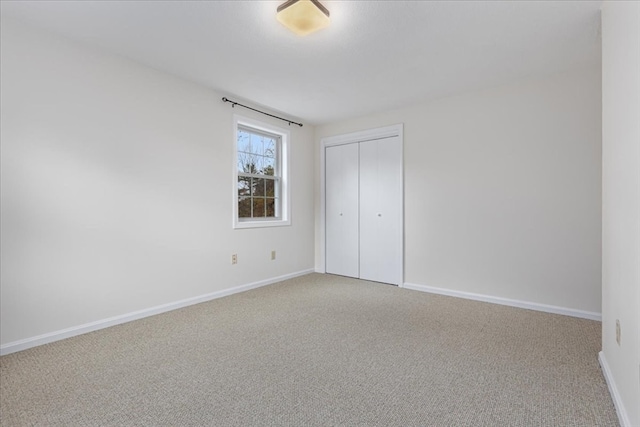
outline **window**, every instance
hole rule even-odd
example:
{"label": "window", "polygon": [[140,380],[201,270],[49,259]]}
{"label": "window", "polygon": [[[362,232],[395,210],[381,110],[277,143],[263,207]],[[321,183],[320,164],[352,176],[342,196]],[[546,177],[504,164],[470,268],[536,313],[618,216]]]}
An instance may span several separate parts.
{"label": "window", "polygon": [[287,170],[289,131],[251,119],[234,115],[235,146],[234,189],[234,211],[233,224],[234,228],[245,228],[290,225],[289,210]]}

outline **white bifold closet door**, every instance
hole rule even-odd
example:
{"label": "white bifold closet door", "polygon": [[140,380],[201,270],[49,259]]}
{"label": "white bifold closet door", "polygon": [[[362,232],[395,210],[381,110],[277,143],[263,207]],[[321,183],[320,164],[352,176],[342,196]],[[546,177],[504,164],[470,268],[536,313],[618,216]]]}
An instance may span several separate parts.
{"label": "white bifold closet door", "polygon": [[325,192],[326,272],[398,285],[403,281],[403,177],[402,144],[399,136],[325,147]]}
{"label": "white bifold closet door", "polygon": [[326,234],[326,272],[341,275],[353,277],[359,277],[359,196],[358,143],[327,147],[325,152],[326,190],[325,202]]}
{"label": "white bifold closet door", "polygon": [[359,143],[359,191],[360,226],[359,241],[359,277],[363,279],[401,285],[403,278],[403,185],[402,150],[400,138],[395,137],[363,142]]}

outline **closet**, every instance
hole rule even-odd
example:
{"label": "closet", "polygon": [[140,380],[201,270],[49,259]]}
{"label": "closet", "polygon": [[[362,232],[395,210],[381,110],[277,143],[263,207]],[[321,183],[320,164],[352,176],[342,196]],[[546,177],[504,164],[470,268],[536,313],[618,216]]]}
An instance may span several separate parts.
{"label": "closet", "polygon": [[[403,283],[403,157],[401,127],[393,127],[398,132],[384,132],[380,137],[373,134],[367,137],[354,134],[352,139],[347,135],[327,139],[324,143],[325,176],[325,272],[398,285]],[[332,139],[339,141],[332,144]]]}

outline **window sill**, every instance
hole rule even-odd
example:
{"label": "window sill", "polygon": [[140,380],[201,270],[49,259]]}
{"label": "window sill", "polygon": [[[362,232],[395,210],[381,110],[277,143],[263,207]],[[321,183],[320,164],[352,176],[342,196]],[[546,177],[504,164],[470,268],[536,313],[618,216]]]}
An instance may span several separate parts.
{"label": "window sill", "polygon": [[290,220],[266,220],[262,221],[234,221],[233,226],[234,229],[264,228],[268,227],[272,227],[289,226],[290,224]]}

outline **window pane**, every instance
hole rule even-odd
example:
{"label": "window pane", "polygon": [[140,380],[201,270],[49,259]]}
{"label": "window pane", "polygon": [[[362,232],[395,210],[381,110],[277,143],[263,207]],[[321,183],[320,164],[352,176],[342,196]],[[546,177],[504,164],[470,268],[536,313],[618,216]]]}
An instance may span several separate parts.
{"label": "window pane", "polygon": [[263,157],[262,160],[263,161],[262,166],[263,174],[272,176],[275,175],[275,169],[276,165],[275,162],[275,158],[267,157]]}
{"label": "window pane", "polygon": [[250,188],[251,178],[245,177],[238,177],[238,195],[239,197],[243,197],[250,196]]}
{"label": "window pane", "polygon": [[256,171],[255,173],[260,174],[264,174],[263,169],[264,158],[265,157],[256,155],[255,157],[255,161]]}
{"label": "window pane", "polygon": [[265,179],[259,178],[252,178],[252,192],[253,190],[252,196],[265,196]]}
{"label": "window pane", "polygon": [[275,217],[276,215],[275,203],[275,199],[270,198],[266,198],[266,216],[269,217]]}
{"label": "window pane", "polygon": [[255,154],[246,153],[238,152],[238,171],[246,173],[258,173],[258,168],[257,164],[258,162]]}
{"label": "window pane", "polygon": [[275,191],[275,180],[271,179],[265,179],[265,195],[268,197],[274,197],[276,196]]}
{"label": "window pane", "polygon": [[239,199],[238,204],[238,214],[239,218],[249,218],[252,216],[251,213],[251,200],[252,199],[243,197]]}
{"label": "window pane", "polygon": [[253,198],[253,216],[254,218],[263,217],[265,216],[265,199],[263,198]]}
{"label": "window pane", "polygon": [[252,153],[258,154],[259,155],[263,155],[264,152],[263,147],[263,143],[264,137],[260,135],[254,134],[250,134],[251,136],[251,141]]}
{"label": "window pane", "polygon": [[250,134],[244,130],[238,129],[238,135],[237,133],[238,141],[238,151],[246,152],[251,153],[251,147]]}
{"label": "window pane", "polygon": [[271,138],[267,138],[264,142],[264,154],[265,156],[275,158],[276,156],[276,140]]}

